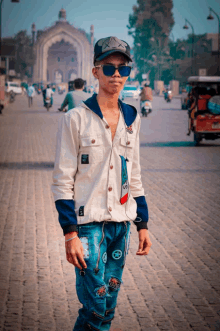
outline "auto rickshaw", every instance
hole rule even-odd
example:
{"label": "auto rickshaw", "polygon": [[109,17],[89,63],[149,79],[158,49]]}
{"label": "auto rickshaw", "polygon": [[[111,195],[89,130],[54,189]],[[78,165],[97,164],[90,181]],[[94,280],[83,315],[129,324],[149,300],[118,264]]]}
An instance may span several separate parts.
{"label": "auto rickshaw", "polygon": [[[189,131],[188,136],[192,131],[194,135],[194,141],[197,146],[203,139],[210,140],[214,140],[220,138],[220,104],[218,105],[220,98],[220,76],[192,76],[188,78],[188,83],[191,87],[191,93],[194,94],[194,107],[193,111],[189,112]],[[215,104],[213,108],[213,99]],[[214,108],[218,110],[213,111]],[[212,104],[212,107],[209,106]]]}

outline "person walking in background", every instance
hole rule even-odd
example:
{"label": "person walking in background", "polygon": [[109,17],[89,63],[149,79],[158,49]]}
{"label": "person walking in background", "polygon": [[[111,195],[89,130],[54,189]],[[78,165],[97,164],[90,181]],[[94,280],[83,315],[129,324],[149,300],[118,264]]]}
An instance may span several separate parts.
{"label": "person walking in background", "polygon": [[33,98],[35,95],[35,88],[31,85],[30,84],[27,90],[28,102],[29,107],[31,107],[33,104]]}
{"label": "person walking in background", "polygon": [[42,85],[41,87],[43,99],[44,108],[46,105],[45,101],[46,97],[46,92],[47,86],[45,85],[46,86]]}
{"label": "person walking in background", "polygon": [[92,96],[77,107],[70,110],[61,118],[58,129],[56,153],[52,189],[61,227],[65,236],[66,255],[67,261],[75,266],[76,278],[76,287],[78,298],[83,306],[80,310],[73,331],[85,331],[89,330],[106,331],[110,329],[111,322],[114,317],[118,294],[122,281],[122,276],[129,247],[130,221],[134,221],[138,231],[139,243],[136,254],[140,256],[148,255],[151,245],[147,224],[148,220],[148,209],[142,184],[141,177],[139,146],[140,117],[135,108],[122,102],[119,98],[120,93],[131,72],[131,68],[128,64],[131,60],[129,44],[115,37],[107,37],[97,41],[94,48],[94,66],[92,70],[94,77],[99,81],[99,93]]}
{"label": "person walking in background", "polygon": [[45,101],[46,99],[50,99],[50,104],[52,108],[53,102],[53,95],[54,93],[52,89],[48,83],[46,90],[45,88],[44,97],[45,95],[44,104],[45,105],[46,105],[46,101]]}
{"label": "person walking in background", "polygon": [[81,104],[81,102],[86,100],[88,98],[89,94],[83,91],[84,87],[84,80],[80,78],[78,78],[74,80],[74,91],[71,91],[67,93],[63,102],[61,106],[58,110],[60,111],[64,111],[64,109],[67,105],[68,106],[68,110],[72,109],[75,107],[76,107]]}

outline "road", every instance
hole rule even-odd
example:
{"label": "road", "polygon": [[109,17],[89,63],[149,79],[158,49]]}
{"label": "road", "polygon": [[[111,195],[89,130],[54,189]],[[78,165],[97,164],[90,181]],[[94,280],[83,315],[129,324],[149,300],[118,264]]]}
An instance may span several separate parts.
{"label": "road", "polygon": [[[168,105],[161,97],[155,97],[153,104],[153,113],[142,119],[140,141],[142,179],[149,208],[149,230],[153,245],[150,254],[144,257],[136,256],[138,241],[136,229],[132,224],[131,242],[112,330],[118,328],[124,331],[215,331],[220,330],[220,233],[219,229],[220,215],[219,193],[220,181],[220,140],[202,142],[201,146],[195,147],[191,137],[186,136],[187,126],[187,112],[180,110],[180,100],[175,99]],[[43,108],[41,96],[35,97],[33,107],[29,110],[26,97],[16,97],[16,102],[4,110],[0,120],[0,265],[0,330],[17,331],[26,330],[35,331],[71,331],[80,306],[76,297],[74,268],[65,259],[64,239],[59,225],[50,187],[52,176],[58,120],[64,115],[57,110],[64,96],[55,95],[54,106],[49,113]]]}

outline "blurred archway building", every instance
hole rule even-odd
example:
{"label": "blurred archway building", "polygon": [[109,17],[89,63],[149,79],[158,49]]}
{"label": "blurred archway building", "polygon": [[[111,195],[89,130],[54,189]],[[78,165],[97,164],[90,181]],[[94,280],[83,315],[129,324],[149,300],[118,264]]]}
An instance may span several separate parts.
{"label": "blurred archway building", "polygon": [[58,19],[53,26],[46,28],[43,30],[38,30],[36,36],[36,27],[34,23],[32,26],[32,35],[35,58],[35,63],[33,69],[33,82],[53,82],[57,83],[66,82],[73,80],[77,77],[81,77],[82,79],[86,80],[88,85],[91,85],[93,79],[91,71],[92,66],[94,35],[94,26],[91,24],[90,34],[86,34],[86,32],[80,29],[76,28],[67,21],[66,16],[66,11],[62,8],[59,12]]}

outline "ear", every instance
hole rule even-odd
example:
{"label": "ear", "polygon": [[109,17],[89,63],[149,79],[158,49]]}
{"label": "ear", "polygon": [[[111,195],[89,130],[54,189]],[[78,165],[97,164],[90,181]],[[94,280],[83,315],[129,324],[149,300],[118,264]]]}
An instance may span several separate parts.
{"label": "ear", "polygon": [[97,80],[99,78],[97,72],[97,68],[93,67],[92,70],[93,75]]}

